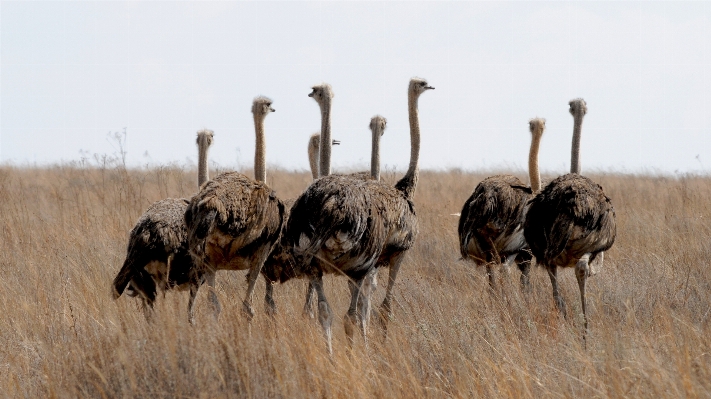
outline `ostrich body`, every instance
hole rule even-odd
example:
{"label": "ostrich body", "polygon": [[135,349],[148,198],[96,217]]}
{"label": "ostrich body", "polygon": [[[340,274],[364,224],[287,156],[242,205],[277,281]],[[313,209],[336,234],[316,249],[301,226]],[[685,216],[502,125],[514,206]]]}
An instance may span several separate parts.
{"label": "ostrich body", "polygon": [[[322,98],[325,103],[321,108],[322,126],[322,132],[313,134],[310,138],[308,148],[308,155],[312,176],[314,181],[319,178],[320,168],[330,164],[330,160],[325,158],[321,163],[320,152],[321,134],[330,137],[330,109],[333,92],[331,86],[327,84],[313,86],[313,92],[308,95],[318,101]],[[279,242],[265,263],[262,272],[266,282],[265,307],[268,314],[272,315],[276,314],[276,305],[273,298],[273,285],[278,281],[282,268],[286,265],[293,269],[293,257],[289,250]],[[387,122],[386,118],[378,115],[372,117],[369,126],[372,135],[371,172],[357,172],[346,175],[338,175],[338,176],[365,180],[372,179],[376,181],[380,179],[380,139],[384,132]],[[309,281],[303,313],[313,318],[312,304],[315,291],[315,287]],[[287,208],[285,222],[289,216],[295,200],[286,200]],[[341,143],[337,140],[331,139],[331,145],[337,145]]]}
{"label": "ostrich body", "polygon": [[[367,180],[371,179],[376,181],[380,181],[380,139],[384,133],[387,122],[386,118],[379,115],[372,117],[369,125],[372,135],[371,162],[371,172],[357,172],[345,175],[338,175],[345,177],[363,180]],[[309,283],[307,291],[303,314],[313,318],[314,314],[312,305],[315,291],[313,284]],[[370,284],[372,284],[374,290],[376,282],[376,274],[372,274]]]}
{"label": "ostrich body", "polygon": [[609,197],[605,195],[601,186],[580,174],[579,149],[582,120],[587,111],[586,103],[581,98],[570,101],[570,112],[574,116],[575,124],[571,165],[571,173],[559,177],[552,181],[538,194],[530,202],[524,225],[524,235],[538,264],[547,269],[552,285],[554,299],[559,310],[566,316],[565,305],[558,288],[557,279],[557,267],[574,267],[579,287],[584,320],[584,341],[586,336],[588,324],[586,310],[585,285],[587,277],[592,274],[590,263],[613,245],[616,237],[615,213]]}
{"label": "ostrich body", "polygon": [[215,274],[217,270],[248,270],[248,288],[243,304],[243,310],[250,319],[254,314],[251,304],[255,283],[264,262],[279,237],[284,220],[285,206],[277,197],[275,192],[265,184],[266,170],[264,127],[264,120],[267,114],[274,111],[268,98],[258,96],[253,103],[252,112],[254,116],[256,135],[255,168],[255,181],[237,172],[223,173],[203,186],[200,192],[191,200],[185,213],[190,253],[196,266],[191,270],[190,285],[189,318],[193,321],[193,307],[195,297],[201,284],[207,282],[211,289],[209,295],[217,316],[221,310],[214,290]]}
{"label": "ostrich body", "polygon": [[[276,305],[273,296],[273,286],[276,282],[278,278],[274,274],[267,265],[272,262],[267,261],[261,271],[266,282],[265,301],[265,307],[267,314],[273,315],[276,314]],[[319,179],[319,161],[320,133],[315,133],[310,136],[307,148],[308,158],[313,180]],[[288,219],[291,209],[296,199],[294,198],[285,200],[285,212],[283,218],[285,224]],[[270,254],[270,258],[283,251],[279,241]],[[340,141],[333,139],[331,145],[339,145]],[[310,291],[308,295],[310,296]]]}
{"label": "ostrich body", "polygon": [[461,212],[458,228],[460,251],[463,259],[470,259],[478,265],[486,265],[490,286],[494,287],[494,279],[492,271],[492,263],[509,264],[515,260],[522,273],[521,278],[522,289],[528,288],[531,259],[523,233],[523,226],[527,203],[535,192],[540,191],[540,178],[538,164],[538,154],[540,142],[545,126],[545,119],[536,118],[529,121],[529,129],[532,135],[529,157],[529,175],[532,187],[528,187],[516,177],[509,175],[500,175],[489,177],[478,184],[473,193],[465,203]]}
{"label": "ostrich body", "polygon": [[[377,181],[356,179],[340,176],[325,176],[316,181],[299,197],[294,205],[282,238],[285,248],[293,247],[293,259],[280,269],[282,282],[294,277],[308,276],[318,296],[319,320],[324,330],[329,353],[332,353],[331,336],[332,313],[324,292],[322,274],[333,273],[343,274],[350,279],[351,301],[345,320],[345,329],[349,344],[352,347],[355,324],[359,321],[361,332],[366,337],[371,295],[377,265],[388,265],[390,269],[389,282],[384,301],[381,307],[384,315],[391,317],[392,289],[405,252],[413,245],[418,229],[413,200],[418,178],[418,166],[420,135],[417,102],[420,94],[431,88],[423,79],[413,78],[410,82],[408,92],[411,140],[411,158],[407,173],[394,187]],[[313,95],[323,110],[330,105],[330,92],[314,89]],[[322,136],[322,144],[327,143]]]}
{"label": "ostrich body", "polygon": [[[113,295],[116,300],[126,289],[129,296],[140,296],[143,304],[144,311],[148,312],[153,306],[158,292],[170,289],[184,289],[188,287],[189,273],[193,264],[188,249],[187,230],[183,216],[189,202],[187,199],[178,199],[168,198],[152,204],[140,218],[130,233],[126,259],[121,269],[113,281]],[[198,188],[208,180],[207,153],[213,139],[213,133],[210,129],[197,132],[197,144],[199,149]]]}

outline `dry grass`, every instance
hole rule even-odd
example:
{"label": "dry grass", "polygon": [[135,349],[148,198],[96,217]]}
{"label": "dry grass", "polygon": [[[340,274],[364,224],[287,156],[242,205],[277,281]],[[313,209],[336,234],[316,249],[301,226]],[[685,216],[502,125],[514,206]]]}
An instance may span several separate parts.
{"label": "dry grass", "polygon": [[[194,190],[196,172],[175,167],[126,172],[120,168],[87,168],[66,166],[44,169],[0,168],[0,309],[2,316],[0,335],[0,395],[11,397],[437,397],[711,397],[711,310],[711,179],[699,177],[674,178],[595,175],[617,207],[618,241],[605,258],[604,271],[589,281],[590,336],[587,350],[582,347],[580,305],[573,270],[562,271],[562,286],[571,317],[564,321],[554,309],[549,279],[543,270],[533,269],[531,295],[520,294],[517,270],[504,277],[501,292],[491,296],[483,272],[459,260],[454,216],[483,174],[423,172],[415,199],[422,226],[417,244],[406,259],[396,289],[395,316],[386,342],[380,342],[374,329],[369,353],[358,339],[354,356],[347,356],[341,317],[347,308],[347,287],[341,278],[327,278],[327,292],[337,317],[334,327],[334,360],[329,361],[318,322],[300,317],[306,283],[298,280],[276,288],[279,316],[272,322],[263,313],[261,279],[255,299],[259,313],[250,327],[239,311],[245,288],[244,273],[218,273],[218,293],[224,310],[218,322],[212,319],[203,289],[198,298],[196,327],[187,323],[187,292],[175,292],[158,301],[156,318],[148,324],[134,299],[123,297],[116,301],[110,299],[110,284],[124,257],[128,231],[151,202],[169,196],[189,196]],[[307,173],[271,172],[270,183],[284,199],[298,194],[310,182]],[[385,273],[381,272],[376,304],[382,300]]]}

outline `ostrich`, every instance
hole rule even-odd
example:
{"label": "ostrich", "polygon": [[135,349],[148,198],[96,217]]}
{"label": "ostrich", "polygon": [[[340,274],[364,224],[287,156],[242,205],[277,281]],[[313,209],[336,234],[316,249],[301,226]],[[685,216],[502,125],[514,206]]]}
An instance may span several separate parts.
{"label": "ostrich", "polygon": [[[319,159],[320,137],[320,133],[315,133],[310,136],[308,143],[307,150],[310,168],[312,175],[314,181],[319,178]],[[268,261],[260,272],[264,277],[266,282],[265,303],[266,313],[270,315],[276,314],[276,305],[273,296],[273,286],[277,279],[269,273]],[[288,218],[291,208],[296,199],[288,199],[284,201],[286,211],[284,215],[284,224]],[[278,241],[271,254],[278,254],[282,249]],[[339,145],[340,141],[333,139],[331,145]]]}
{"label": "ostrich", "polygon": [[[299,197],[294,205],[282,238],[284,247],[293,249],[293,259],[282,265],[280,278],[282,282],[295,277],[308,276],[318,296],[319,320],[324,330],[328,352],[332,354],[332,339],[331,325],[333,316],[324,292],[322,277],[325,272],[343,274],[351,280],[351,300],[344,324],[350,348],[352,347],[355,324],[359,321],[361,332],[366,339],[368,315],[376,265],[388,265],[390,269],[388,286],[381,310],[384,315],[391,316],[392,289],[405,252],[413,245],[418,229],[413,200],[419,173],[418,164],[420,141],[420,134],[417,104],[419,95],[431,88],[424,79],[412,78],[408,88],[408,100],[411,140],[411,152],[410,163],[407,173],[394,187],[377,181],[356,179],[340,176],[325,176],[316,181]],[[323,90],[317,85],[311,95],[318,101],[323,114],[327,114],[332,92]],[[328,173],[328,141],[321,148],[322,173]]]}
{"label": "ostrich", "polygon": [[[380,139],[384,132],[387,122],[386,118],[380,115],[372,116],[369,126],[372,134],[371,159],[371,172],[357,172],[346,175],[338,175],[345,177],[363,180],[371,179],[376,181],[380,181]],[[315,287],[309,281],[303,313],[303,314],[311,318],[314,318],[313,307],[313,300],[315,291]],[[374,289],[377,283],[375,274],[371,274],[372,279],[371,283]],[[350,279],[349,281],[349,289],[353,289]]]}
{"label": "ostrich", "polygon": [[[172,288],[183,289],[187,287],[189,271],[192,267],[192,261],[188,251],[187,232],[183,216],[189,200],[169,198],[153,203],[140,218],[131,232],[125,262],[113,282],[113,297],[117,300],[126,288],[129,296],[140,296],[145,314],[149,316],[157,295],[157,290],[164,291]],[[197,143],[199,150],[198,179],[198,189],[209,179],[207,158],[209,148],[213,140],[213,130],[202,130],[197,133]]]}
{"label": "ostrich", "polygon": [[[320,141],[321,133],[313,133],[310,137],[308,143],[308,156],[310,168],[312,175],[313,180],[318,179],[319,175],[319,159]],[[333,139],[332,141],[332,145],[339,145],[341,141]]]}
{"label": "ostrich", "polygon": [[189,320],[194,321],[193,304],[199,288],[203,282],[207,282],[210,289],[209,295],[217,317],[220,311],[220,305],[214,290],[216,270],[249,270],[247,277],[248,285],[247,291],[243,304],[243,310],[250,320],[254,314],[251,304],[255,283],[264,262],[279,237],[284,220],[285,206],[277,197],[275,192],[265,184],[266,172],[264,121],[267,114],[274,111],[271,100],[265,97],[258,97],[253,100],[252,112],[254,117],[256,136],[255,165],[255,181],[237,172],[223,173],[203,186],[200,192],[191,200],[185,213],[185,221],[187,226],[189,249],[195,265],[190,274]]}
{"label": "ostrich", "polygon": [[531,258],[523,234],[523,225],[527,203],[533,193],[540,190],[540,177],[538,165],[538,155],[540,142],[545,126],[545,119],[535,118],[529,121],[529,129],[531,133],[531,142],[529,156],[529,175],[531,187],[525,186],[517,177],[510,175],[500,175],[489,177],[478,184],[472,194],[463,206],[458,227],[460,250],[463,259],[470,259],[478,265],[485,265],[489,279],[490,288],[494,289],[494,277],[492,271],[492,263],[500,263],[508,265],[515,260],[521,272],[521,287],[526,290],[529,286],[529,275]]}
{"label": "ostrich", "polygon": [[365,180],[371,179],[376,181],[380,180],[380,139],[384,133],[387,123],[387,119],[380,115],[376,115],[371,118],[369,125],[372,134],[371,147],[371,168],[370,172],[365,171],[352,173],[342,176]]}
{"label": "ostrich", "polygon": [[380,181],[380,139],[384,133],[387,123],[387,119],[379,114],[371,118],[370,126],[372,135],[371,156],[371,167],[370,178],[377,181]]}
{"label": "ostrich", "polygon": [[[380,180],[380,138],[385,131],[387,120],[379,114],[371,118],[369,126],[372,134],[371,172],[357,172],[340,176],[364,180]],[[278,271],[273,268],[280,268],[275,257],[284,256],[282,246],[278,243],[262,269],[262,273],[267,283],[267,287],[264,299],[266,309],[268,314],[272,315],[276,314],[276,304],[274,300],[274,284],[279,280]],[[319,178],[320,165],[319,154],[321,138],[320,133],[314,133],[309,140],[308,151],[311,174],[314,180]],[[309,282],[305,300],[303,314],[313,319],[313,299],[316,288]],[[325,85],[316,86],[330,97],[326,105],[330,107],[330,98],[334,97],[330,85]],[[287,213],[285,217],[287,220],[294,202],[287,200]],[[322,121],[321,128],[330,130],[330,121]],[[323,119],[330,114],[330,110],[321,114]],[[341,143],[337,140],[331,140],[333,146]],[[309,96],[313,98],[313,93]],[[320,98],[320,94],[315,98]]]}
{"label": "ostrich", "polygon": [[601,186],[580,174],[579,149],[582,120],[587,111],[586,102],[580,98],[569,102],[570,110],[575,122],[571,166],[571,173],[559,177],[550,182],[545,188],[530,201],[524,225],[524,235],[538,263],[547,269],[552,285],[553,294],[558,310],[566,316],[565,305],[558,288],[557,267],[574,267],[579,287],[584,321],[583,339],[585,343],[588,326],[586,310],[585,285],[587,277],[592,274],[589,264],[614,244],[616,233],[615,213],[609,197],[606,196]]}

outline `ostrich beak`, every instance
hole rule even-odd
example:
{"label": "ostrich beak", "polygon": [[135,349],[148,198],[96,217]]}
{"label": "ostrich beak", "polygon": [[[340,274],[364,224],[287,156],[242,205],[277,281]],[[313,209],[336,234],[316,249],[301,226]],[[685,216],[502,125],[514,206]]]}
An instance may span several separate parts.
{"label": "ostrich beak", "polygon": [[340,141],[338,140],[334,140],[336,139],[332,140],[332,145],[340,145]]}
{"label": "ostrich beak", "polygon": [[435,88],[431,86],[426,86],[425,89],[429,89],[434,90]]}
{"label": "ostrich beak", "polygon": [[308,97],[313,97],[314,96],[314,92],[312,92],[308,94]]}
{"label": "ostrich beak", "polygon": [[275,112],[275,109],[271,107],[270,106],[270,111],[273,112]]}

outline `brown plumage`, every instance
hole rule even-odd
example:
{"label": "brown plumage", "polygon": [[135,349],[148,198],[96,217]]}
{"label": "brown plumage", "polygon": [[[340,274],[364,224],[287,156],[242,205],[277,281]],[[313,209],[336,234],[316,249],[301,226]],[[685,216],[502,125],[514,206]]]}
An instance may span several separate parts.
{"label": "brown plumage", "polygon": [[575,267],[581,295],[582,308],[585,320],[585,327],[587,331],[587,321],[585,301],[585,281],[590,273],[589,263],[595,260],[598,255],[612,247],[616,236],[615,212],[610,200],[604,193],[602,187],[586,177],[571,173],[557,178],[547,185],[542,192],[531,200],[524,225],[524,235],[538,264],[547,269],[552,283],[554,299],[560,311],[565,315],[565,306],[557,286],[557,267]]}
{"label": "brown plumage", "polygon": [[[113,281],[113,295],[116,300],[126,289],[129,296],[140,296],[147,316],[155,301],[157,292],[175,288],[182,289],[187,288],[189,272],[192,268],[192,260],[188,252],[187,231],[183,216],[189,200],[168,198],[152,204],[140,218],[130,233],[126,259],[121,269]],[[197,142],[199,150],[198,177],[198,187],[208,179],[207,160],[207,153],[213,139],[213,131],[203,130],[197,133]]]}
{"label": "brown plumage", "polygon": [[[217,270],[250,270],[248,280],[253,291],[253,284],[267,256],[278,239],[282,227],[285,206],[277,197],[275,192],[264,183],[255,181],[237,172],[227,172],[218,176],[206,184],[200,192],[191,201],[185,213],[185,219],[188,229],[188,237],[190,252],[196,264],[191,280],[190,316],[192,320],[192,306],[199,287],[205,280],[213,288],[214,275]],[[253,315],[251,308],[251,289],[248,293],[243,307],[249,316]],[[219,313],[219,304],[215,295],[211,290],[211,300]]]}
{"label": "brown plumage", "polygon": [[[559,310],[566,316],[564,301],[558,289],[557,267],[574,267],[579,286],[584,320],[584,341],[588,326],[586,310],[585,283],[588,276],[593,274],[590,265],[598,256],[602,258],[603,253],[613,246],[616,235],[615,212],[610,200],[604,193],[602,187],[588,178],[575,173],[571,173],[559,177],[552,181],[537,195],[530,202],[524,225],[524,235],[538,264],[546,268],[552,283],[553,295]],[[587,111],[587,106],[581,98],[570,102],[570,111],[575,119],[575,124],[571,168],[577,173],[580,169],[579,154],[580,132],[583,117]]]}
{"label": "brown plumage", "polygon": [[193,306],[195,297],[201,284],[205,282],[212,288],[209,295],[215,311],[219,315],[220,306],[214,291],[214,278],[217,270],[248,270],[248,287],[242,309],[251,318],[254,313],[251,306],[251,298],[255,283],[264,262],[279,237],[283,223],[285,206],[277,197],[275,192],[264,183],[266,172],[263,125],[264,117],[273,110],[270,99],[259,97],[253,102],[253,110],[257,140],[255,159],[255,175],[262,181],[256,181],[236,172],[223,173],[204,185],[201,190],[191,201],[185,213],[190,253],[195,264],[190,277],[189,318],[193,320]]}
{"label": "brown plumage", "polygon": [[479,183],[470,197],[465,203],[462,209],[458,227],[460,250],[462,257],[473,261],[478,265],[486,265],[490,285],[493,289],[494,280],[491,268],[493,263],[508,264],[518,256],[517,263],[522,272],[522,284],[526,285],[530,259],[525,253],[526,244],[523,234],[523,226],[526,204],[532,195],[532,190],[514,176],[508,175],[496,175],[488,178]]}
{"label": "brown plumage", "polygon": [[391,268],[390,279],[382,309],[387,318],[391,315],[390,303],[394,281],[404,254],[413,244],[418,231],[417,220],[412,200],[417,182],[420,135],[417,111],[417,99],[421,93],[432,88],[422,79],[413,78],[410,83],[408,93],[411,133],[411,155],[410,166],[405,176],[393,187],[374,180],[362,180],[339,176],[325,176],[313,183],[297,200],[292,209],[282,240],[282,245],[294,252],[285,254],[288,259],[282,266],[279,277],[282,282],[295,277],[309,277],[318,297],[319,318],[326,336],[329,353],[332,353],[331,338],[332,314],[323,290],[322,275],[328,273],[343,274],[351,280],[351,304],[345,319],[345,328],[349,343],[352,344],[356,319],[365,338],[370,307],[370,299],[375,280],[376,265],[387,265]]}
{"label": "brown plumage", "polygon": [[186,228],[183,220],[183,216],[189,200],[169,198],[153,203],[139,219],[131,231],[127,251],[127,255],[123,265],[113,282],[113,293],[116,300],[127,288],[128,296],[140,296],[146,310],[154,305],[157,292],[172,288],[181,287],[188,282],[188,273],[192,263],[188,252]]}
{"label": "brown plumage", "polygon": [[529,129],[532,136],[529,157],[529,177],[533,187],[528,187],[515,176],[507,175],[498,175],[487,178],[478,184],[470,197],[465,203],[461,212],[458,228],[461,258],[472,260],[476,265],[486,265],[490,286],[494,288],[494,277],[492,271],[492,264],[497,263],[508,265],[515,261],[521,271],[521,285],[525,290],[529,285],[529,274],[532,256],[528,250],[523,233],[523,224],[528,200],[532,198],[533,192],[540,189],[540,178],[538,170],[538,152],[540,140],[545,128],[545,119],[535,118],[529,121]]}
{"label": "brown plumage", "polygon": [[[282,258],[284,250],[278,241],[261,271],[266,283],[265,300],[265,305],[266,313],[270,315],[276,314],[276,305],[273,296],[273,286],[278,280],[278,271],[274,268],[278,267],[279,262],[274,261],[276,256]],[[320,133],[315,133],[310,136],[308,143],[307,152],[312,176],[315,181],[319,176],[319,159]],[[285,224],[288,219],[290,211],[297,198],[284,199],[285,210],[283,218]],[[333,139],[331,145],[339,145],[340,141]],[[311,287],[307,296],[307,303],[309,303],[308,299],[311,295]]]}
{"label": "brown plumage", "polygon": [[[371,157],[371,172],[356,172],[344,175],[338,174],[336,175],[361,180],[368,180],[370,179],[380,181],[380,139],[384,133],[388,121],[383,116],[377,115],[372,117],[369,126],[371,133],[372,140]],[[309,283],[306,296],[303,313],[313,319],[314,314],[312,305],[315,292],[315,288],[313,284]],[[375,279],[372,283],[375,284]]]}
{"label": "brown plumage", "polygon": [[[285,281],[292,277],[309,276],[319,297],[319,311],[326,300],[323,296],[321,277],[324,273],[345,274],[360,287],[368,273],[374,272],[376,264],[390,264],[401,259],[402,253],[411,247],[418,231],[417,220],[411,200],[394,187],[371,180],[361,180],[338,176],[327,176],[316,181],[298,199],[292,210],[285,234],[286,246],[294,246],[295,270],[287,270],[280,280]],[[352,319],[356,316],[354,307],[347,316]],[[352,331],[346,331],[351,338]],[[353,294],[357,300],[358,292]]]}
{"label": "brown plumage", "polygon": [[615,213],[609,197],[605,195],[602,187],[585,176],[571,173],[557,178],[547,185],[542,192],[530,201],[528,216],[525,221],[526,238],[539,264],[563,267],[573,267],[582,256],[589,252],[591,261],[600,253],[609,250],[614,242],[616,235]]}

